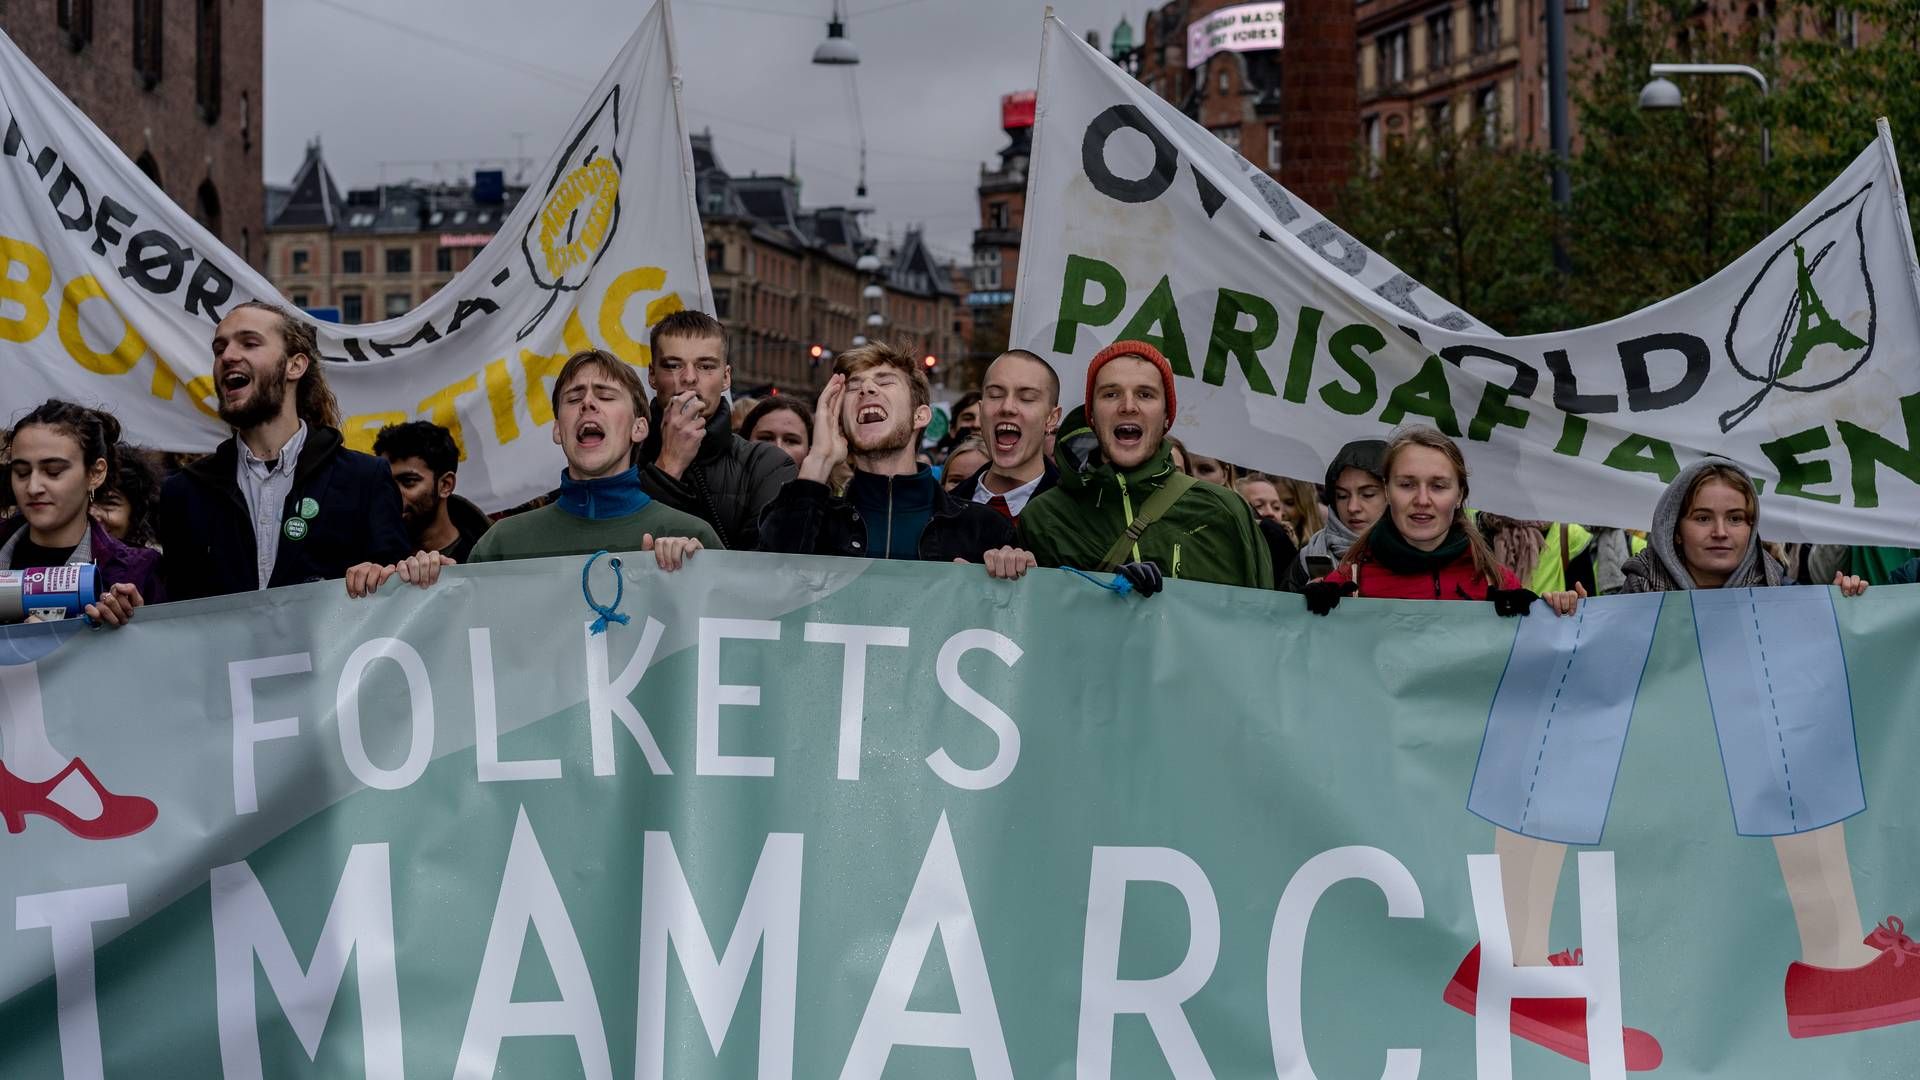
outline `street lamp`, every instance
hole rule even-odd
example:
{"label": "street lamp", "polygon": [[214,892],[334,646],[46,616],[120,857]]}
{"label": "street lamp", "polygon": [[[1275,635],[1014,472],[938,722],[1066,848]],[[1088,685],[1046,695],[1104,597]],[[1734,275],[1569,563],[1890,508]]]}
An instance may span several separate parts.
{"label": "street lamp", "polygon": [[815,64],[837,66],[857,65],[860,61],[858,50],[845,35],[845,21],[836,1],[828,24],[827,37],[817,48],[811,60]]}
{"label": "street lamp", "polygon": [[[1649,110],[1672,109],[1681,107],[1682,97],[1678,86],[1663,76],[1671,75],[1742,76],[1751,79],[1757,84],[1764,99],[1770,96],[1770,85],[1764,74],[1751,66],[1735,64],[1653,63],[1650,67],[1650,74],[1655,77],[1642,90],[1639,97],[1639,108]],[[1770,127],[1762,126],[1762,152],[1763,168],[1769,166],[1771,158]]]}
{"label": "street lamp", "polygon": [[1683,102],[1681,91],[1677,85],[1665,78],[1656,78],[1644,87],[1639,96],[1639,108],[1645,110],[1679,109]]}

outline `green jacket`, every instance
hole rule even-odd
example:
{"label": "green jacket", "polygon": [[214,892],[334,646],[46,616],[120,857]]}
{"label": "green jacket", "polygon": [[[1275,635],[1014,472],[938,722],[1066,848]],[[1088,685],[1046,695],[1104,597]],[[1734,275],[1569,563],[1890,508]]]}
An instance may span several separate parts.
{"label": "green jacket", "polygon": [[[1054,456],[1060,469],[1058,485],[1030,500],[1018,520],[1021,543],[1044,566],[1070,566],[1086,570],[1097,569],[1107,551],[1131,524],[1134,514],[1174,471],[1167,445],[1141,466],[1122,474],[1104,462],[1082,409],[1076,409],[1062,422]],[[1234,491],[1199,481],[1142,534],[1126,561],[1152,561],[1167,577],[1265,589],[1274,588],[1272,557],[1260,533],[1250,506]]]}

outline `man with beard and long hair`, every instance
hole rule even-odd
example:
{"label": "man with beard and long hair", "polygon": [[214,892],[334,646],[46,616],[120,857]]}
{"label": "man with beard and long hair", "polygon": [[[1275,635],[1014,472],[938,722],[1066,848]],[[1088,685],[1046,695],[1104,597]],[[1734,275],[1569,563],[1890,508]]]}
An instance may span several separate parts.
{"label": "man with beard and long hair", "polygon": [[389,467],[383,460],[347,449],[338,428],[338,407],[320,368],[316,329],[277,305],[252,299],[238,305],[219,323],[211,346],[219,412],[235,433],[211,454],[169,478],[162,491],[158,524],[167,594],[176,601],[344,577],[349,596],[369,595],[395,573],[418,585],[430,584],[446,560],[436,552],[415,552],[402,523],[401,504]]}
{"label": "man with beard and long hair", "polygon": [[[799,469],[798,478],[787,484],[767,507],[760,521],[760,549],[777,552],[911,560],[985,562],[996,576],[1018,577],[1032,563],[1002,551],[1012,545],[1014,529],[1008,518],[984,506],[955,499],[942,490],[930,469],[917,463],[915,449],[932,415],[927,377],[910,356],[882,343],[870,343],[840,353],[814,414],[813,448]],[[834,495],[827,482],[835,467],[850,459],[854,471],[843,495]]]}

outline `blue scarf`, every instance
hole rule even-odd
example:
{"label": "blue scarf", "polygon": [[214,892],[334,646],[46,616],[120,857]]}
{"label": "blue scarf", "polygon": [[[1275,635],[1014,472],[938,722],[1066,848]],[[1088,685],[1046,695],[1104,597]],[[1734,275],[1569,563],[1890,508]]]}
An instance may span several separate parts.
{"label": "blue scarf", "polygon": [[612,476],[584,481],[575,479],[563,468],[557,503],[560,509],[575,516],[592,520],[604,520],[624,517],[639,511],[653,500],[640,486],[638,467],[631,467],[623,472]]}

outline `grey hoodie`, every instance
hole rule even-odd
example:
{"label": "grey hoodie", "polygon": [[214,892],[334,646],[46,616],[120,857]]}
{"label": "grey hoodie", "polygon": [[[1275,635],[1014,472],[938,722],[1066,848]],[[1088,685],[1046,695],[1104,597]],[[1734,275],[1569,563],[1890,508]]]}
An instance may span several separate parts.
{"label": "grey hoodie", "polygon": [[[1696,478],[1709,467],[1717,466],[1738,471],[1743,477],[1748,475],[1742,467],[1724,458],[1708,457],[1683,469],[1667,487],[1657,503],[1649,530],[1647,550],[1627,560],[1622,567],[1625,581],[1622,593],[1689,590],[1697,587],[1676,544],[1677,527],[1686,509],[1685,500]],[[1785,580],[1785,568],[1763,551],[1759,534],[1755,527],[1741,561],[1723,587],[1738,588],[1781,585]]]}

